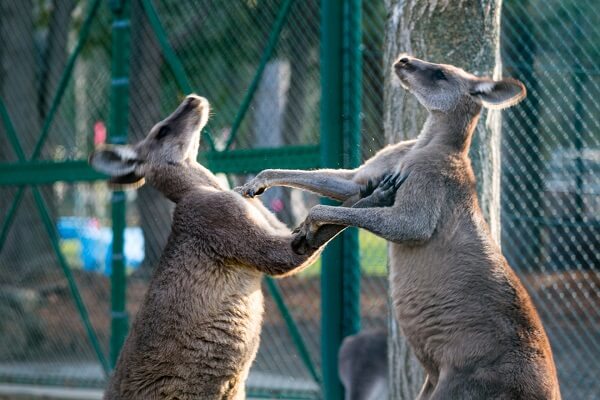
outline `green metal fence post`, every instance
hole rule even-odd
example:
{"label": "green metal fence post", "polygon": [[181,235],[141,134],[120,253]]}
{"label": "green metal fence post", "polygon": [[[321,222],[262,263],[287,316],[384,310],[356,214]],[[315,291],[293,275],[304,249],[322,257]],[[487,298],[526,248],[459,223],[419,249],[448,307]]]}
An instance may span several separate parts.
{"label": "green metal fence post", "polygon": [[[362,31],[361,27],[362,15],[362,0],[347,0],[344,4],[344,38],[343,71],[344,81],[343,85],[344,131],[344,145],[343,164],[345,168],[353,168],[359,166],[361,161],[361,154],[362,84]],[[358,228],[349,228],[343,232],[345,265],[343,273],[344,314],[342,335],[346,336],[360,331],[360,265]]]}
{"label": "green metal fence post", "polygon": [[[127,136],[129,100],[129,64],[130,42],[130,2],[126,0],[114,0],[109,2],[113,16],[112,29],[111,87],[110,100],[109,141],[113,143],[125,143]],[[110,354],[111,366],[115,365],[128,330],[128,316],[126,310],[126,281],[124,251],[124,232],[126,224],[126,211],[125,194],[120,191],[112,193],[112,229],[113,233],[112,252],[111,295],[111,327]]]}
{"label": "green metal fence post", "polygon": [[[322,166],[332,168],[350,168],[358,165],[360,154],[359,150],[360,126],[360,37],[360,0],[321,0],[321,152]],[[343,399],[343,390],[337,372],[337,354],[343,337],[359,329],[359,290],[360,268],[358,260],[358,238],[356,230],[347,230],[338,238],[329,244],[322,257],[322,350],[323,390],[324,398],[332,400]],[[335,204],[325,200],[324,204]]]}

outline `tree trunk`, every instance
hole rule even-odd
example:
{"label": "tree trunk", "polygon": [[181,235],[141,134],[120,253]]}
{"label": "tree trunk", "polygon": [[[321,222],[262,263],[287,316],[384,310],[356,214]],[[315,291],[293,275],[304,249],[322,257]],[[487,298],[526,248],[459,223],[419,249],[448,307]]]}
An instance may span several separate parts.
{"label": "tree trunk", "polygon": [[[76,0],[53,0],[49,18],[47,31],[41,59],[39,63],[38,108],[40,127],[48,114],[53,99],[56,94],[67,60],[69,47],[68,43],[72,14],[76,4]],[[61,102],[61,109],[54,116],[51,129],[45,144],[46,153],[42,153],[41,159],[53,155],[57,147],[61,146],[70,150],[68,157],[76,156],[78,149],[77,134],[70,134],[76,132],[74,117],[70,118],[68,113],[63,112],[75,106],[68,103],[69,97],[66,92]],[[54,197],[56,184],[51,187],[42,188],[45,194],[47,207],[52,216],[57,216],[57,205]],[[65,188],[69,196],[75,198],[79,195],[77,185],[69,185]],[[73,215],[77,215],[76,210],[72,210]],[[74,79],[73,74],[69,79]]]}
{"label": "tree trunk", "polygon": [[[499,76],[501,71],[499,41],[501,0],[437,0],[386,0],[389,18],[387,18],[384,65],[388,68],[385,85],[385,104],[384,127],[387,142],[392,143],[417,136],[427,114],[412,95],[408,94],[393,80],[391,66],[397,55],[404,52],[429,61],[456,65],[478,75]],[[499,242],[500,232],[500,116],[498,112],[484,111],[473,140],[471,156],[477,180],[481,208],[490,226],[494,238]],[[390,399],[414,399],[419,392],[423,381],[422,369],[401,334],[395,319],[391,316],[389,353],[390,371]]]}
{"label": "tree trunk", "polygon": [[[71,17],[76,4],[76,0],[53,0],[49,18],[47,31],[40,64],[38,99],[38,112],[41,125],[50,110],[52,100],[57,91],[59,83],[65,67],[68,55],[68,42],[71,23]],[[62,146],[71,151],[70,157],[77,152],[77,135],[71,134],[75,130],[74,121],[68,117],[68,113],[58,111],[54,116],[50,133],[46,142],[45,148],[49,153],[42,153],[52,155],[56,146]],[[64,95],[61,104],[62,111],[66,109],[65,105],[68,95]],[[71,187],[70,191],[75,191],[75,187]]]}
{"label": "tree trunk", "polygon": [[[56,92],[67,58],[67,48],[68,36],[70,27],[71,15],[76,4],[75,0],[54,0],[49,22],[45,48],[41,66],[39,100],[39,113],[41,119],[45,118],[50,108],[52,99]],[[55,117],[55,123],[61,129],[65,122],[60,120],[62,117],[59,112]]]}
{"label": "tree trunk", "polygon": [[[155,35],[147,20],[140,2],[135,1],[132,5],[132,41],[135,45],[132,48],[131,81],[131,108],[129,128],[129,138],[132,143],[144,138],[155,123],[161,119],[161,69],[163,61],[162,55]],[[171,215],[174,205],[151,186],[145,185],[138,192],[137,205],[144,237],[145,251],[145,257],[142,269],[142,275],[147,275],[157,263],[170,233]]]}
{"label": "tree trunk", "polygon": [[[290,63],[286,60],[274,59],[267,64],[255,95],[253,113],[253,127],[254,139],[253,143],[257,148],[270,147],[280,147],[285,144],[284,133],[284,112],[287,100],[286,95],[289,91],[290,81]],[[265,192],[261,199],[270,210],[276,214],[278,218],[289,225],[291,224],[290,202],[289,190],[277,186]]]}
{"label": "tree trunk", "polygon": [[[319,35],[315,33],[312,24],[314,19],[306,16],[319,16],[319,0],[305,0],[294,4],[288,22],[289,31],[288,35],[289,39],[282,41],[282,47],[289,63],[290,70],[289,83],[286,95],[284,108],[282,137],[283,141],[282,145],[295,145],[306,142],[304,135],[307,131],[314,132],[306,121],[312,120],[308,116],[311,91],[312,86],[308,83],[313,69],[318,68],[318,43]],[[309,208],[304,200],[296,201],[298,197],[304,198],[309,195],[316,201],[315,196],[304,192],[293,193],[293,189],[281,188],[280,194],[284,207],[281,211],[276,213],[277,217],[289,226],[297,226],[306,214]]]}

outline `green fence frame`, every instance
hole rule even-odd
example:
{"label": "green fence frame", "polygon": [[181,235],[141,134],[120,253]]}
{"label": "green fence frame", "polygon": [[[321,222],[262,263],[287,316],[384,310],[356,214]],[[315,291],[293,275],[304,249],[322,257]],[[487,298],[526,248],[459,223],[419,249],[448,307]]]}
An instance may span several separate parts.
{"label": "green fence frame", "polygon": [[[225,151],[216,151],[209,131],[203,134],[211,149],[199,156],[213,172],[234,173],[252,173],[268,168],[310,169],[315,168],[354,168],[360,163],[361,59],[361,0],[321,0],[321,139],[319,145],[293,146],[276,149],[257,149],[229,150],[258,86],[263,72],[275,49],[281,32],[294,5],[295,0],[284,0],[280,7],[254,77],[240,104]],[[26,186],[31,186],[37,207],[70,290],[91,344],[106,374],[114,366],[128,330],[128,316],[126,310],[126,282],[123,252],[125,221],[125,197],[123,192],[113,192],[112,199],[113,245],[112,250],[110,356],[105,355],[92,328],[85,305],[58,243],[58,234],[37,185],[58,182],[88,182],[105,179],[103,175],[92,170],[84,160],[54,162],[36,160],[40,153],[78,57],[89,35],[92,23],[102,1],[91,0],[74,49],[70,55],[32,155],[28,160],[20,147],[19,140],[4,104],[0,98],[0,116],[8,134],[9,141],[18,157],[18,163],[0,163],[0,186],[19,186],[0,231],[0,252]],[[323,254],[322,289],[322,378],[312,361],[299,331],[274,280],[266,279],[266,285],[282,315],[306,368],[315,381],[323,385],[323,397],[330,399],[343,399],[343,390],[337,374],[337,353],[343,337],[360,329],[359,296],[360,273],[358,237],[356,229],[349,229],[332,242]],[[108,4],[112,14],[112,44],[109,137],[110,143],[125,143],[127,139],[127,124],[129,109],[129,72],[131,0],[110,0]],[[180,90],[185,94],[193,91],[184,67],[169,42],[168,37],[151,0],[136,0],[141,2],[143,9],[156,36],[168,66],[173,73]],[[249,396],[270,396],[262,391],[250,391]],[[311,398],[298,394],[289,394],[288,398]]]}
{"label": "green fence frame", "polygon": [[[113,144],[124,144],[127,140],[127,135],[129,108],[129,91],[130,19],[130,0],[114,0],[109,3],[113,17],[111,30],[112,37],[110,109],[108,132],[108,141]],[[126,225],[126,203],[125,194],[121,191],[114,191],[111,197],[113,242],[112,246],[111,301],[111,323],[110,356],[111,367],[115,366],[121,349],[126,339],[128,328],[128,317],[126,309],[126,276],[124,250],[124,237]]]}
{"label": "green fence frame", "polygon": [[[34,164],[43,147],[56,112],[65,92],[68,80],[71,75],[77,59],[90,32],[92,23],[101,3],[100,0],[94,0],[90,4],[83,22],[75,47],[69,56],[64,70],[61,76],[57,90],[53,97],[48,114],[45,119],[38,139],[36,143],[31,157],[27,160],[16,131],[2,99],[0,99],[0,114],[12,147],[18,157],[19,165]],[[35,203],[57,259],[59,265],[67,280],[70,292],[91,345],[105,374],[109,374],[110,366],[89,319],[89,315],[67,262],[60,249],[58,234],[49,213],[48,208],[37,186],[32,186]],[[26,186],[32,183],[24,181],[19,187],[4,221],[0,235],[0,252],[4,244],[9,230],[23,197]],[[1,169],[6,173],[1,175],[5,177],[14,173],[20,176],[21,172],[14,164],[4,164]],[[41,175],[47,175],[45,171],[39,171]]]}
{"label": "green fence frame", "polygon": [[[360,163],[361,52],[360,48],[361,32],[361,0],[322,0],[321,11],[321,154],[322,166],[328,168],[354,168]],[[337,371],[337,355],[343,337],[357,332],[360,328],[360,273],[358,235],[356,228],[349,228],[329,244],[323,253],[322,288],[322,339],[323,391],[325,399],[343,399],[344,393]],[[337,204],[329,200],[324,200],[323,204]]]}

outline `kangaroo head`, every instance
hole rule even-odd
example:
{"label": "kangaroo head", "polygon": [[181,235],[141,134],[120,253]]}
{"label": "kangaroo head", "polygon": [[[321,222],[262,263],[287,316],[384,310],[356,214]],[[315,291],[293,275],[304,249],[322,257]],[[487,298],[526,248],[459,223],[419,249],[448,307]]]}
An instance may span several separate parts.
{"label": "kangaroo head", "polygon": [[93,168],[110,176],[109,182],[115,187],[128,188],[141,186],[144,182],[144,177],[152,182],[154,176],[160,176],[164,170],[170,169],[174,166],[195,163],[199,148],[200,132],[207,122],[209,114],[209,104],[207,100],[195,95],[188,95],[173,113],[152,128],[146,138],[134,145],[104,145],[95,150],[90,156],[89,161]]}
{"label": "kangaroo head", "polygon": [[[452,65],[430,63],[401,53],[394,65],[394,69],[403,87],[415,95],[420,103],[430,111],[449,113],[457,109],[459,105],[475,104],[494,109],[502,109],[516,104],[526,96],[525,86],[518,80],[508,78],[497,81],[489,78],[480,78]],[[479,112],[480,107],[473,108]]]}

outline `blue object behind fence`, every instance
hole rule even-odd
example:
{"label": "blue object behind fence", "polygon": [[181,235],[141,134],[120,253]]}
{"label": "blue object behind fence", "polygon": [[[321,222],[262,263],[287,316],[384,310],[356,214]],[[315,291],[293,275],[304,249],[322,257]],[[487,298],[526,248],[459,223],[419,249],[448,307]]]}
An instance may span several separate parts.
{"label": "blue object behind fence", "polygon": [[[79,255],[83,269],[89,271],[101,272],[107,276],[111,275],[111,260],[112,232],[111,228],[100,226],[96,219],[81,217],[62,217],[58,219],[57,226],[60,238],[64,240],[75,240],[79,242],[81,251]],[[129,227],[125,229],[125,238],[124,249],[126,265],[128,269],[137,269],[144,259],[144,239],[142,230],[138,227]]]}

